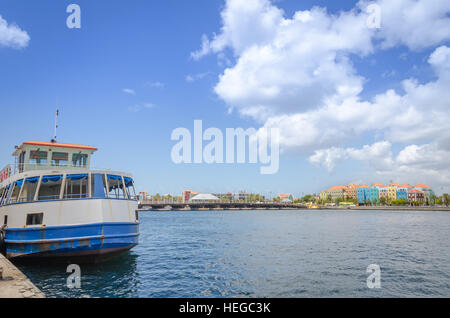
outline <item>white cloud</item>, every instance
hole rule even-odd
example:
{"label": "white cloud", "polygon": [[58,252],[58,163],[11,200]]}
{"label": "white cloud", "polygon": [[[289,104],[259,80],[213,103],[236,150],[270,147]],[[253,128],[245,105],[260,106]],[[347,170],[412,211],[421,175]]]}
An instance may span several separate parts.
{"label": "white cloud", "polygon": [[397,180],[403,183],[429,183],[433,186],[442,191],[450,191],[450,167],[448,164],[448,158],[450,158],[450,150],[440,149],[437,143],[432,143],[420,145],[411,145],[407,146],[400,151],[397,156],[393,155],[390,142],[384,141],[371,145],[367,145],[359,149],[351,148],[340,148],[334,147],[326,149],[317,150],[309,159],[311,163],[323,166],[331,173],[337,165],[347,159],[351,159],[365,162],[369,166],[374,169],[376,175],[375,180],[383,181],[376,178],[384,178],[384,182],[391,180]]}
{"label": "white cloud", "polygon": [[127,94],[133,95],[137,95],[136,94],[135,90],[127,88],[124,88],[122,91]]}
{"label": "white cloud", "polygon": [[207,36],[204,33],[202,36],[202,42],[201,49],[197,51],[191,53],[191,58],[195,59],[193,60],[198,60],[202,57],[206,55],[210,52],[210,43]]}
{"label": "white cloud", "polygon": [[[446,0],[380,0],[375,2],[381,7],[381,28],[376,37],[382,41],[382,48],[389,48],[400,44],[405,45],[414,50],[419,50],[428,47],[438,45],[450,39],[450,1]],[[364,0],[359,3],[363,8],[374,1]]]}
{"label": "white cloud", "polygon": [[434,144],[427,144],[419,146],[417,145],[411,145],[404,148],[398,155],[396,159],[397,163],[401,165],[414,166],[419,167],[439,170],[444,169],[448,169],[450,166],[448,163],[448,159],[450,158],[450,151],[448,150],[440,149],[437,144],[433,143]]}
{"label": "white cloud", "polygon": [[316,150],[314,155],[310,156],[309,161],[312,163],[325,166],[329,172],[332,172],[337,164],[345,160],[350,159],[364,161],[368,162],[376,168],[380,169],[383,168],[391,168],[393,163],[391,148],[391,142],[385,141],[374,143],[373,145],[366,145],[361,148],[362,149],[348,148],[347,149],[334,147],[327,149]]}
{"label": "white cloud", "polygon": [[200,80],[211,74],[210,72],[203,72],[205,73],[200,73],[192,75],[187,75],[185,79],[186,81],[186,82],[190,83],[194,82],[198,80]]}
{"label": "white cloud", "polygon": [[153,88],[163,89],[165,86],[165,84],[161,82],[157,81],[155,82],[147,82],[145,85],[145,86]]}
{"label": "white cloud", "polygon": [[444,46],[435,50],[429,60],[438,76],[437,80],[422,84],[413,79],[405,80],[402,85],[405,92],[402,96],[393,90],[389,90],[374,97],[372,102],[363,101],[358,97],[349,97],[337,102],[331,99],[314,109],[298,113],[276,115],[266,118],[257,116],[262,112],[249,106],[241,112],[264,122],[264,127],[280,127],[282,147],[291,148],[298,148],[307,152],[344,143],[363,133],[371,132],[382,136],[391,142],[406,143],[430,140],[434,140],[441,143],[441,147],[450,146],[450,132],[448,128],[450,124],[450,114],[448,110],[450,106],[450,49]]}
{"label": "white cloud", "polygon": [[397,156],[393,158],[393,163],[390,169],[377,169],[377,174],[381,176],[393,176],[398,179],[406,180],[411,183],[427,183],[434,187],[440,193],[450,191],[450,166],[447,159],[450,158],[450,150],[441,148],[437,142],[433,142],[428,144],[416,145],[410,145],[402,149]]}
{"label": "white cloud", "polygon": [[[201,49],[191,55],[197,60],[206,54],[215,53],[220,61],[227,59],[226,55],[231,51],[235,62],[228,66],[220,76],[214,89],[218,96],[225,101],[230,110],[234,110],[259,122],[262,126],[261,133],[267,128],[280,127],[282,149],[294,149],[310,156],[310,162],[323,164],[330,172],[337,162],[348,159],[359,160],[366,158],[380,173],[396,166],[401,171],[407,171],[407,165],[393,158],[391,144],[428,144],[432,139],[437,148],[450,150],[450,113],[450,48],[444,45],[434,50],[428,61],[437,76],[433,81],[422,83],[413,78],[402,81],[402,94],[392,89],[364,101],[361,96],[366,79],[359,75],[349,57],[356,55],[368,61],[367,57],[378,50],[403,45],[412,50],[434,47],[450,39],[450,1],[427,1],[421,0],[375,1],[381,8],[381,30],[368,28],[366,6],[373,2],[361,1],[352,10],[331,14],[319,7],[297,12],[289,18],[273,3],[267,0],[228,0],[222,12],[222,29],[210,39],[203,35]],[[386,141],[361,148],[344,148],[335,146],[353,142],[362,134],[373,135]]]}
{"label": "white cloud", "polygon": [[19,49],[24,48],[28,45],[30,38],[27,32],[21,29],[15,24],[8,24],[8,22],[2,18],[0,14],[0,46],[11,47],[9,48]]}
{"label": "white cloud", "polygon": [[347,159],[348,155],[345,149],[333,147],[328,149],[318,150],[309,159],[310,162],[316,164],[321,165],[326,167],[329,172],[333,171],[337,163]]}
{"label": "white cloud", "polygon": [[128,107],[128,111],[136,113],[141,111],[145,109],[150,109],[155,107],[156,106],[152,103],[140,103],[142,104],[138,104]]}
{"label": "white cloud", "polygon": [[[357,94],[362,90],[363,78],[357,75],[346,54],[351,53],[363,55],[370,53],[373,49],[370,36],[374,31],[366,27],[367,14],[357,14],[356,10],[341,13],[337,16],[330,16],[324,9],[316,7],[309,11],[297,12],[292,19],[285,19],[282,11],[265,0],[240,1],[229,0],[222,14],[223,22],[222,33],[209,42],[203,39],[202,53],[218,52],[229,45],[238,59],[236,65],[225,70],[215,88],[216,93],[232,107],[246,114],[251,113],[256,117],[265,119],[281,112],[291,113],[312,108],[323,102],[326,97],[332,96],[336,99]],[[204,49],[207,44],[209,49]]]}

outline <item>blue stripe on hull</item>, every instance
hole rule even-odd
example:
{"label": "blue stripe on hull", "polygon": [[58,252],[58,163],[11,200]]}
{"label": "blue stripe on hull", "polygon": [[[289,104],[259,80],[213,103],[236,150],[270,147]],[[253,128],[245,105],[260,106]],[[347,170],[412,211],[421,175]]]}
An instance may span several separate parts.
{"label": "blue stripe on hull", "polygon": [[51,257],[68,255],[72,256],[83,255],[94,253],[105,254],[109,252],[125,251],[133,247],[138,244],[139,229],[139,225],[135,223],[101,223],[96,224],[69,226],[65,226],[42,228],[7,229],[6,234],[7,256],[10,258],[40,256]]}

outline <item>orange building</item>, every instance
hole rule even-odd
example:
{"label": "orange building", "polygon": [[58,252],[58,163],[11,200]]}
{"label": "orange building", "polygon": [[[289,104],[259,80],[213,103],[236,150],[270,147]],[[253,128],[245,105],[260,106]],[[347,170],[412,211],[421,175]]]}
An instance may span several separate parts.
{"label": "orange building", "polygon": [[184,192],[183,190],[182,197],[183,203],[185,203],[189,202],[192,197],[198,194],[197,192],[190,190],[185,190]]}
{"label": "orange building", "polygon": [[345,191],[345,196],[349,198],[355,199],[356,201],[357,195],[357,191],[358,185],[352,184],[350,184],[347,188],[346,193]]}

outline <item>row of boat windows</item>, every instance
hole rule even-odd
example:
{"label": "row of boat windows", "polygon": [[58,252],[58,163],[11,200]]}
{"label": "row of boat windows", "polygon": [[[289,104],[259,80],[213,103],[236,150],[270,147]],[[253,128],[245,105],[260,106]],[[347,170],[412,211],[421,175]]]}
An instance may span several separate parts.
{"label": "row of boat windows", "polygon": [[136,195],[133,180],[128,177],[123,177],[118,175],[102,174],[69,174],[65,175],[53,175],[38,177],[32,177],[16,181],[0,190],[0,205],[28,202],[68,199],[97,198],[130,199],[135,199]]}
{"label": "row of boat windows", "polygon": [[[69,153],[65,152],[51,152],[51,157],[47,151],[33,150],[30,153],[29,164],[40,165],[47,165],[49,160],[53,166],[65,166],[69,165]],[[71,158],[71,165],[75,167],[86,167],[88,162],[88,154],[74,153]],[[25,151],[19,156],[19,164],[23,165],[25,158]]]}

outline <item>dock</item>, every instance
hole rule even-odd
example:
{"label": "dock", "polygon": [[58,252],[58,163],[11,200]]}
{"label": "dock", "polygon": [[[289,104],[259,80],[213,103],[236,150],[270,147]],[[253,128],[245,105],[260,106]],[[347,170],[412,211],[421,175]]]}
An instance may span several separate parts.
{"label": "dock", "polygon": [[0,298],[45,298],[45,295],[17,268],[8,260],[0,253]]}

